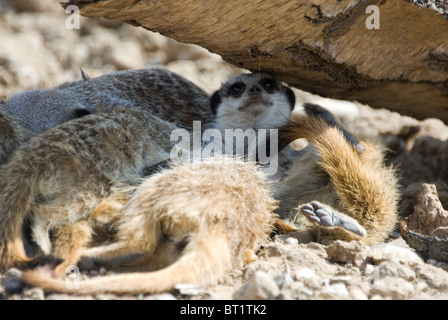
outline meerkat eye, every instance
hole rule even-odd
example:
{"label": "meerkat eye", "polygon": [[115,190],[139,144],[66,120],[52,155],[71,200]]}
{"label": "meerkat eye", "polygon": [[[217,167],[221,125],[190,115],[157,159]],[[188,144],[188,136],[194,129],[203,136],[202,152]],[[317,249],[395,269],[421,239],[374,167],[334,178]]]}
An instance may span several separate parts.
{"label": "meerkat eye", "polygon": [[229,90],[230,94],[235,95],[239,95],[244,89],[244,84],[239,82],[230,86]]}
{"label": "meerkat eye", "polygon": [[276,88],[276,84],[275,80],[271,79],[265,79],[261,81],[261,84],[266,91],[266,92],[271,93],[273,93],[274,92]]}

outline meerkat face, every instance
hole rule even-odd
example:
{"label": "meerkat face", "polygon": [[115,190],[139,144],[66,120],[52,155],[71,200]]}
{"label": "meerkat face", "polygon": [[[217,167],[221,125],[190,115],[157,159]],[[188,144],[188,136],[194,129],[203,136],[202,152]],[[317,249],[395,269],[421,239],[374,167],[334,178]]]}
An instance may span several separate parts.
{"label": "meerkat face", "polygon": [[238,128],[245,129],[249,128],[258,129],[269,129],[278,127],[286,123],[289,119],[295,104],[295,96],[291,89],[285,86],[275,78],[265,73],[254,73],[252,74],[242,74],[235,77],[228,81],[216,92],[211,97],[210,104],[212,112],[217,116],[216,127],[221,130]]}

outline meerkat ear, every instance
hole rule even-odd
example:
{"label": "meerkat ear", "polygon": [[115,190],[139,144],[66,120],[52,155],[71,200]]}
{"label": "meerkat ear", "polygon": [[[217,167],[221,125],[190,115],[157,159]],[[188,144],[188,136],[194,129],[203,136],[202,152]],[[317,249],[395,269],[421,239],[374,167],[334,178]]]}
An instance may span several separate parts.
{"label": "meerkat ear", "polygon": [[83,81],[87,81],[91,79],[90,78],[86,72],[81,68],[80,69],[80,70]]}
{"label": "meerkat ear", "polygon": [[211,112],[215,115],[216,115],[218,106],[220,105],[222,101],[221,96],[219,90],[218,90],[211,96],[210,100],[210,104]]}
{"label": "meerkat ear", "polygon": [[293,110],[295,105],[295,95],[293,91],[288,87],[285,87],[285,93],[287,97],[288,101],[290,104],[291,110]]}

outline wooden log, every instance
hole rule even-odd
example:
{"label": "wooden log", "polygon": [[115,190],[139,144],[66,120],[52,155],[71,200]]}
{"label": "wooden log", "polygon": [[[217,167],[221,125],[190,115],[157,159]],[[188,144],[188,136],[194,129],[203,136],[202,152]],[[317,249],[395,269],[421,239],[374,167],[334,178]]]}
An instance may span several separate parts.
{"label": "wooden log", "polygon": [[439,118],[448,123],[448,22],[443,15],[435,10],[421,8],[406,0],[281,0],[272,1],[252,0],[243,1],[196,0],[71,0],[63,5],[77,5],[84,16],[103,17],[125,22],[157,32],[185,43],[194,43],[222,56],[227,62],[254,71],[261,70],[273,73],[292,86],[327,97],[357,101],[379,108],[386,108],[421,119],[429,117]]}

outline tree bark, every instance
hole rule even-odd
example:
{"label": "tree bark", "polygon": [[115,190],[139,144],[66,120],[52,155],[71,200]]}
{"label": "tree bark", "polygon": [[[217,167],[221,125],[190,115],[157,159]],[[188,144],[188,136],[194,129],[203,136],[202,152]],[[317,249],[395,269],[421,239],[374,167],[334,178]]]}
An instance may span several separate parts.
{"label": "tree bark", "polygon": [[[157,32],[185,43],[194,43],[222,56],[229,63],[254,71],[266,71],[274,74],[291,86],[327,97],[349,100],[355,100],[373,107],[386,108],[421,119],[429,117],[439,118],[448,123],[448,22],[441,13],[414,5],[408,0],[279,0],[273,1],[251,0],[246,1],[194,0],[71,0],[63,5],[77,5],[84,16],[103,17],[125,22]],[[379,24],[379,29],[367,28]]]}

